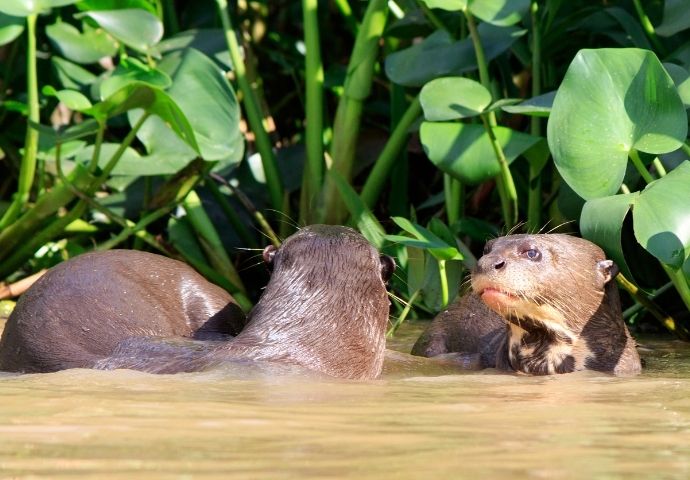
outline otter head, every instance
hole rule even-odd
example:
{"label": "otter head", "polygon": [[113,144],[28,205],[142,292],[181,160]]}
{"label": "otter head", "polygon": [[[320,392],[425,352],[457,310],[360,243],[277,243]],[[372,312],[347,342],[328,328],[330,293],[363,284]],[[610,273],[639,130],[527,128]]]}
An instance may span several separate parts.
{"label": "otter head", "polygon": [[588,240],[559,234],[523,234],[497,238],[487,242],[484,252],[472,274],[472,288],[486,304],[509,322],[528,332],[537,329],[545,329],[558,336],[571,339],[579,335],[588,320],[598,309],[604,298],[608,283],[619,272],[612,260],[607,260],[602,250]]}
{"label": "otter head", "polygon": [[261,298],[250,315],[248,327],[235,341],[243,343],[242,337],[253,338],[252,343],[260,345],[256,358],[275,359],[296,364],[337,377],[366,379],[378,376],[382,367],[385,348],[385,336],[389,307],[385,283],[393,273],[396,263],[389,257],[381,254],[361,235],[354,230],[343,226],[313,225],[302,229],[284,241],[280,248],[266,247],[263,255],[271,271],[271,278]]}

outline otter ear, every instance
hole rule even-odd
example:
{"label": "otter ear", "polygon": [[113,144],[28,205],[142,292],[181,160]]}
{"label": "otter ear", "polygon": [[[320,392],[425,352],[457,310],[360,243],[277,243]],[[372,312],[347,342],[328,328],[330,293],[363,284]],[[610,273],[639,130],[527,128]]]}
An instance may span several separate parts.
{"label": "otter ear", "polygon": [[396,264],[393,258],[387,255],[380,255],[381,269],[381,275],[384,282],[386,282],[390,279],[396,268]]}
{"label": "otter ear", "polygon": [[273,245],[269,245],[264,248],[262,255],[265,263],[269,270],[272,270],[274,258],[277,251],[277,248]]}
{"label": "otter ear", "polygon": [[606,259],[601,261],[597,262],[597,269],[603,281],[603,285],[607,283],[614,278],[619,272],[617,265],[611,260]]}

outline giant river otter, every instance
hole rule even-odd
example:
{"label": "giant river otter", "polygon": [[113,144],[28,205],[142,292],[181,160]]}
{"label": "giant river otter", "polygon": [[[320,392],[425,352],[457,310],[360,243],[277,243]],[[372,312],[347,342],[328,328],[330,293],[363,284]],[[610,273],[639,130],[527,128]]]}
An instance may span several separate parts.
{"label": "giant river otter", "polygon": [[641,365],[634,341],[623,321],[617,287],[612,280],[617,273],[617,268],[596,245],[583,239],[561,234],[524,234],[497,238],[488,242],[472,274],[472,292],[462,297],[435,318],[413,347],[412,354],[430,357],[457,355],[457,359],[468,366],[491,367],[538,375],[590,370],[626,375],[640,373]]}
{"label": "giant river otter", "polygon": [[382,256],[357,232],[347,227],[314,225],[302,229],[287,239],[279,249],[267,246],[263,255],[272,270],[270,282],[245,323],[243,315],[230,295],[208,282],[184,264],[156,255],[124,250],[86,254],[58,265],[36,282],[20,300],[8,321],[0,343],[0,370],[28,372],[47,372],[70,368],[129,368],[158,373],[202,370],[226,361],[264,361],[297,366],[344,378],[369,379],[377,377],[382,370],[389,305],[385,284],[396,266],[390,257]]}

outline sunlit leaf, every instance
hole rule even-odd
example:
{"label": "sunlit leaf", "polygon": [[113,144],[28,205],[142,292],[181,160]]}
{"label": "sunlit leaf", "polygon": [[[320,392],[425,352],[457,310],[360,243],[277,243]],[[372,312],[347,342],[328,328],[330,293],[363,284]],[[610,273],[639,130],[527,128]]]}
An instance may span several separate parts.
{"label": "sunlit leaf", "polygon": [[479,83],[473,80],[460,77],[445,77],[432,80],[423,87],[420,93],[420,101],[426,120],[433,121],[440,121],[475,116],[484,111],[492,101],[491,93]]}

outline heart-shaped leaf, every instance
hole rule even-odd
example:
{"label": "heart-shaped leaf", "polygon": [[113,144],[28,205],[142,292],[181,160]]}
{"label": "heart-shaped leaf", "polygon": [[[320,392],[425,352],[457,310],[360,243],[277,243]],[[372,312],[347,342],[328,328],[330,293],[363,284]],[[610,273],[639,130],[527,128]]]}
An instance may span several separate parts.
{"label": "heart-shaped leaf", "polygon": [[442,121],[475,116],[483,112],[491,103],[491,93],[479,83],[470,79],[459,77],[446,77],[432,80],[423,87],[420,93],[420,101],[426,121]]}
{"label": "heart-shaped leaf", "polygon": [[112,73],[100,83],[100,92],[101,98],[105,98],[121,88],[131,83],[138,82],[146,83],[164,89],[168,87],[172,84],[171,78],[164,72],[158,69],[147,66],[135,58],[129,58],[122,61]]}
{"label": "heart-shaped leaf", "polygon": [[485,22],[498,26],[506,26],[513,25],[519,22],[528,10],[529,6],[529,0],[469,0],[469,9],[471,13]]}
{"label": "heart-shaped leaf", "polygon": [[[435,78],[447,76],[459,75],[465,72],[475,70],[477,66],[474,47],[470,38],[454,41],[447,32],[439,30],[435,32],[421,42],[403,50],[393,53],[386,58],[385,67],[386,74],[391,81],[406,86],[421,86]],[[478,28],[487,61],[491,60],[505,51],[520,37],[527,31],[514,27],[497,27],[483,22]]]}
{"label": "heart-shaped leaf", "polygon": [[89,64],[94,63],[102,58],[115,55],[117,51],[117,43],[106,32],[101,29],[94,29],[85,24],[83,33],[72,25],[65,22],[59,22],[46,27],[46,33],[51,41],[63,56],[72,61],[83,64]]}
{"label": "heart-shaped leaf", "polygon": [[106,31],[126,45],[141,52],[150,53],[153,47],[161,40],[163,33],[163,25],[159,18],[145,10],[137,8],[127,9],[90,11],[75,15],[77,18],[88,17],[95,21]]}
{"label": "heart-shaped leaf", "polygon": [[555,97],[548,125],[548,141],[558,170],[568,184],[583,198],[588,199],[611,195],[620,188],[626,169],[628,154],[632,149],[655,154],[671,152],[679,148],[687,134],[687,118],[683,104],[671,79],[652,52],[636,49],[601,49],[597,50],[580,50],[571,64]]}
{"label": "heart-shaped leaf", "polygon": [[88,98],[79,92],[74,90],[57,90],[51,86],[45,86],[42,90],[43,94],[56,97],[68,108],[75,111],[85,111],[93,107]]}
{"label": "heart-shaped leaf", "polygon": [[[489,137],[483,126],[475,124],[468,124],[441,122],[423,122],[420,129],[420,137],[425,151],[430,160],[443,171],[468,184],[477,184],[494,177],[500,173],[500,167]],[[509,163],[538,142],[540,138],[523,133],[504,127],[494,127],[493,131]]]}
{"label": "heart-shaped leaf", "polygon": [[675,268],[680,268],[690,257],[690,161],[685,161],[665,176],[651,183],[640,193],[633,210],[633,224],[636,239],[644,248],[662,262]]}

